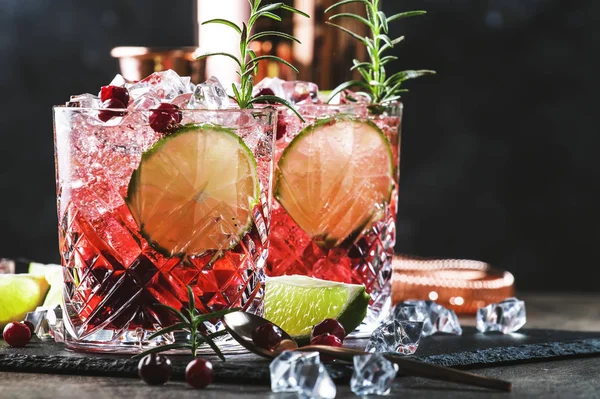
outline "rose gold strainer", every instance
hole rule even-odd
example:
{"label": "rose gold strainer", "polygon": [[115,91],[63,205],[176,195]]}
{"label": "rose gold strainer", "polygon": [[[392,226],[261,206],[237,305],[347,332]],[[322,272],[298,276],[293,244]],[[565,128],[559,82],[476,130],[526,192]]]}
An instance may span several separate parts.
{"label": "rose gold strainer", "polygon": [[497,269],[484,262],[472,260],[450,259],[432,259],[396,254],[393,258],[393,267],[394,271],[392,283],[393,302],[411,299],[433,300],[442,305],[454,310],[457,314],[475,314],[478,308],[500,301],[508,297],[514,296],[514,278],[511,273]]}

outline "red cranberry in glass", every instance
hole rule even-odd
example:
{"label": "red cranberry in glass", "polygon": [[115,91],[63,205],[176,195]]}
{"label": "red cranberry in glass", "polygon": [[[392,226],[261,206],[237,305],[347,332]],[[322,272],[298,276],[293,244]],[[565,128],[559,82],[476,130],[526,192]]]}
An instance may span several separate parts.
{"label": "red cranberry in glass", "polygon": [[101,87],[100,98],[102,102],[104,102],[110,99],[116,99],[120,101],[125,105],[128,105],[130,97],[128,90],[124,87],[108,85]]}
{"label": "red cranberry in glass", "polygon": [[22,347],[26,346],[29,342],[31,338],[31,332],[28,326],[22,323],[13,322],[6,325],[3,331],[3,338],[8,345],[14,347]]}
{"label": "red cranberry in glass", "polygon": [[314,326],[311,332],[311,339],[320,335],[327,333],[333,335],[337,337],[343,341],[346,336],[345,328],[335,319],[326,319]]}
{"label": "red cranberry in glass", "polygon": [[281,331],[278,327],[271,323],[266,323],[255,328],[252,334],[252,339],[255,344],[262,349],[271,350],[279,346],[282,340],[282,335]]}
{"label": "red cranberry in glass", "polygon": [[166,133],[177,126],[182,121],[182,113],[178,106],[168,103],[161,103],[157,108],[152,110],[149,119],[150,126],[155,132]]}
{"label": "red cranberry in glass", "polygon": [[35,332],[35,328],[32,322],[26,320],[21,322],[26,325],[29,329],[31,333],[32,337],[33,336]]}
{"label": "red cranberry in glass", "polygon": [[98,114],[98,118],[104,122],[106,122],[113,117],[117,116],[121,116],[125,114],[125,111],[116,111],[112,109],[125,109],[126,107],[122,101],[115,99],[108,99],[102,103],[102,108],[109,108],[112,110],[106,109],[101,110]]}
{"label": "red cranberry in glass", "polygon": [[147,385],[163,385],[169,381],[173,372],[171,361],[165,356],[153,353],[142,358],[138,364],[138,375]]}
{"label": "red cranberry in glass", "polygon": [[[273,90],[269,88],[261,88],[254,97],[255,98],[265,95],[274,96],[275,94]],[[276,103],[268,100],[265,100],[258,103],[269,104],[274,104]]]}
{"label": "red cranberry in glass", "polygon": [[287,125],[284,119],[283,113],[279,111],[277,121],[276,139],[278,140],[285,136],[287,129]]}
{"label": "red cranberry in glass", "polygon": [[193,387],[199,389],[203,389],[211,383],[213,379],[213,367],[211,362],[202,358],[196,358],[187,365],[185,373],[185,378],[187,383]]}

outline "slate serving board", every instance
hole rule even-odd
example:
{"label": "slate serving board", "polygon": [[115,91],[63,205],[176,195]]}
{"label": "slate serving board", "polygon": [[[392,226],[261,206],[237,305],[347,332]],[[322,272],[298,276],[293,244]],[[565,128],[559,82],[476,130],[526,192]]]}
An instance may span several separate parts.
{"label": "slate serving board", "polygon": [[[423,339],[414,357],[427,362],[465,369],[555,359],[568,357],[600,355],[600,333],[534,329],[525,329],[511,335],[493,334],[481,334],[471,327],[465,327],[463,336],[456,336],[439,334]],[[34,339],[26,348],[10,348],[0,339],[0,371],[11,371],[102,376],[137,377],[137,362],[128,355],[90,354],[69,351],[61,344]],[[230,355],[225,363],[214,358],[215,381],[242,383],[269,384],[269,362],[250,353]],[[349,365],[332,363],[328,367],[332,378],[339,381],[348,380],[353,371]],[[183,355],[170,356],[174,367],[174,379],[183,379],[185,367],[191,357]],[[361,348],[366,344],[366,340],[353,340],[349,339],[345,341],[349,346]]]}

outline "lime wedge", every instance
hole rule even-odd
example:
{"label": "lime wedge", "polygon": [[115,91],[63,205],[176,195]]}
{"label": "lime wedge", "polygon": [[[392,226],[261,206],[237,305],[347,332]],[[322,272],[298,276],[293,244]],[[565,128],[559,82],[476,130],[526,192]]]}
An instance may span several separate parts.
{"label": "lime wedge", "polygon": [[260,192],[256,161],[251,151],[233,131],[212,125],[199,125],[191,124],[184,126],[169,136],[162,139],[143,155],[138,169],[134,171],[128,189],[127,204],[146,239],[158,250],[170,256],[175,254],[198,255],[210,250],[219,250],[234,247],[252,224],[252,209],[258,202]]}
{"label": "lime wedge", "polygon": [[359,233],[375,220],[390,197],[393,184],[393,167],[391,147],[383,132],[373,123],[342,116],[338,116],[320,121],[299,133],[283,152],[278,164],[275,187],[275,195],[281,205],[295,222],[322,247],[328,248],[338,245],[352,235]]}
{"label": "lime wedge", "polygon": [[327,318],[337,319],[344,327],[347,333],[351,332],[361,323],[365,316],[370,298],[363,285],[349,284],[328,281],[300,275],[293,275],[267,278],[265,287],[264,314],[265,318],[279,326],[301,343],[305,343],[309,338],[313,326]]}
{"label": "lime wedge", "polygon": [[29,273],[38,276],[44,276],[50,287],[42,305],[41,306],[52,308],[62,303],[63,275],[63,270],[62,266],[54,264],[44,264],[35,262],[31,262],[29,266]]}
{"label": "lime wedge", "polygon": [[36,309],[42,302],[48,291],[49,286],[45,277],[41,275],[23,274],[0,274],[0,328],[3,328],[5,324],[15,321],[22,321],[27,313]]}

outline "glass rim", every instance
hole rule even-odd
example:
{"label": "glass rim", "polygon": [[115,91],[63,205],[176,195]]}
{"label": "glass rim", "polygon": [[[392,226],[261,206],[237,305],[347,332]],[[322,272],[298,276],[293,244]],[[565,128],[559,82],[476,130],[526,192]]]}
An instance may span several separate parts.
{"label": "glass rim", "polygon": [[[194,109],[180,108],[177,112],[192,113],[229,113],[233,114],[237,113],[242,114],[257,114],[277,113],[277,108],[270,106],[266,107],[256,108],[244,108],[246,109],[236,108],[210,109]],[[149,108],[129,110],[128,108],[103,108],[81,107],[72,107],[64,105],[52,105],[52,110],[79,111],[93,112],[106,111],[121,113],[147,112],[152,111],[164,111],[156,108]]]}
{"label": "glass rim", "polygon": [[[372,106],[391,107],[398,107],[403,108],[403,102],[395,100],[395,101],[386,102],[382,103],[366,103],[362,102],[350,103],[339,104],[323,103],[311,103],[295,104],[296,108],[309,107],[329,107],[350,108],[363,107],[367,108]],[[277,103],[276,109],[287,108],[283,105]]]}

